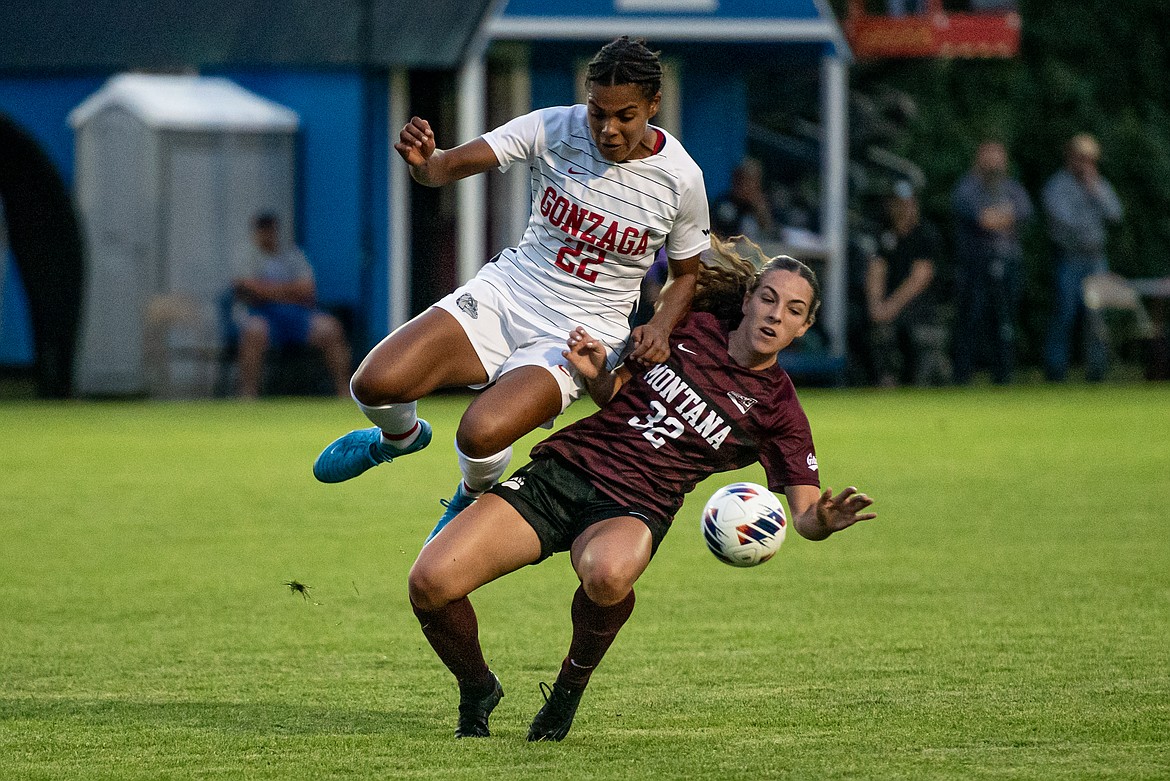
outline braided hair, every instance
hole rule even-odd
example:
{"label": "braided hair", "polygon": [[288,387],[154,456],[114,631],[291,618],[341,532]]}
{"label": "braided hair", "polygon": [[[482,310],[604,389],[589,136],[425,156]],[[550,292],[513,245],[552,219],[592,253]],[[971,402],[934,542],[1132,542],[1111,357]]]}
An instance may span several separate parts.
{"label": "braided hair", "polygon": [[813,323],[821,303],[820,286],[815,272],[799,260],[783,255],[769,258],[758,245],[745,237],[737,236],[725,241],[712,235],[710,249],[703,254],[691,310],[708,312],[736,327],[741,319],[744,298],[756,290],[767,273],[776,270],[784,270],[796,273],[808,282],[813,294],[809,305],[808,322]]}
{"label": "braided hair", "polygon": [[586,78],[587,84],[610,86],[634,84],[640,87],[645,98],[650,101],[660,91],[663,73],[659,52],[651,51],[643,38],[632,40],[627,36],[621,36],[600,49],[589,63]]}

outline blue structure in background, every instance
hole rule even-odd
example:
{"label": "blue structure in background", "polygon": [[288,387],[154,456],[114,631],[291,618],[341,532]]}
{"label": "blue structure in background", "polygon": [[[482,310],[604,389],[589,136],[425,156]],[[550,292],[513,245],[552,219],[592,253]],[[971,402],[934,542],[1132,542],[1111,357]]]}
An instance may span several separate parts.
{"label": "blue structure in background", "polygon": [[[842,67],[828,72],[823,62],[848,56],[837,24],[823,3],[811,0],[510,0],[492,4],[466,46],[455,80],[461,141],[487,129],[487,63],[507,48],[525,53],[509,68],[525,72],[514,105],[534,107],[577,102],[580,66],[601,44],[621,34],[645,37],[677,66],[678,133],[705,173],[709,195],[716,196],[726,188],[731,170],[745,155],[748,115],[747,77],[754,68],[782,65],[819,71],[821,84],[842,92],[824,105],[844,105]],[[392,202],[390,193],[409,193],[404,170],[389,147],[398,131],[386,117],[409,116],[409,89],[393,88],[408,82],[411,67],[443,68],[442,64],[392,63],[370,66],[351,62],[235,65],[194,63],[204,74],[228,77],[254,93],[286,106],[300,115],[296,236],[315,267],[322,304],[351,309],[359,329],[355,347],[358,355],[404,318],[400,286],[411,278],[410,236],[395,235],[409,224],[406,203]],[[65,116],[119,69],[98,65],[96,70],[52,75],[5,70],[0,79],[0,108],[42,143],[68,183],[73,179],[73,135]],[[486,247],[487,235],[504,236],[506,231],[488,229],[487,185],[481,182],[459,190],[460,272],[482,263],[497,247]],[[30,363],[27,316],[22,317],[19,290],[10,275],[4,287],[0,326],[0,366]],[[825,158],[824,174],[834,178],[833,166],[841,167],[839,186],[826,180],[827,199],[843,202],[844,161]],[[376,45],[395,33],[389,28],[371,36]],[[512,205],[514,215],[528,204]]]}
{"label": "blue structure in background", "polygon": [[[378,227],[385,224],[372,213],[376,206],[385,214],[385,92],[379,80],[357,72],[336,71],[208,69],[207,75],[223,76],[260,95],[292,108],[303,118],[299,141],[297,238],[314,264],[323,305],[349,308],[356,313],[385,321],[384,297],[371,298],[363,286],[375,281],[371,274],[385,267],[384,226],[378,241]],[[66,118],[69,112],[104,84],[106,76],[0,79],[0,108],[36,137],[58,165],[65,181],[73,181],[74,139]],[[4,308],[0,312],[0,365],[25,365],[33,362],[26,307],[12,268],[4,292]]]}

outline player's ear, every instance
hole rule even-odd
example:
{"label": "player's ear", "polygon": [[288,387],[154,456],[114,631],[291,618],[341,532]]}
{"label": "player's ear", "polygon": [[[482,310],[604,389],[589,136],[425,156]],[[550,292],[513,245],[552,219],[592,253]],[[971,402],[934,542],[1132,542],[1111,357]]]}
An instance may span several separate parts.
{"label": "player's ear", "polygon": [[661,91],[658,91],[649,102],[648,111],[648,119],[655,117],[659,110],[661,98]]}

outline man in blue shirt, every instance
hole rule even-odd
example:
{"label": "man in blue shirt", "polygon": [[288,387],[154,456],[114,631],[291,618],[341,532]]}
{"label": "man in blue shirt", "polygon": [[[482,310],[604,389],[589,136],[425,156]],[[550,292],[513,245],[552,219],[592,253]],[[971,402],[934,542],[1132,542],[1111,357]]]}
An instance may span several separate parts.
{"label": "man in blue shirt", "polygon": [[321,351],[338,397],[349,398],[351,351],[341,323],[334,316],[316,308],[316,288],[314,275],[308,260],[298,246],[281,240],[278,219],[274,214],[262,213],[253,218],[252,243],[237,261],[238,276],[233,282],[234,297],[246,306],[238,321],[239,341],[240,392],[245,399],[259,396],[265,353],[270,346],[309,345]]}
{"label": "man in blue shirt", "polygon": [[[1043,191],[1043,204],[1048,220],[1048,231],[1056,252],[1055,286],[1052,317],[1044,349],[1045,377],[1051,381],[1064,381],[1069,365],[1073,330],[1078,314],[1083,311],[1082,286],[1086,276],[1108,272],[1106,249],[1108,227],[1120,223],[1123,209],[1114,189],[1098,170],[1100,147],[1095,138],[1088,134],[1078,134],[1069,141],[1065,151],[1066,165],[1050,178]],[[1086,378],[1091,381],[1103,380],[1108,362],[1108,347],[1099,328],[1085,328]]]}

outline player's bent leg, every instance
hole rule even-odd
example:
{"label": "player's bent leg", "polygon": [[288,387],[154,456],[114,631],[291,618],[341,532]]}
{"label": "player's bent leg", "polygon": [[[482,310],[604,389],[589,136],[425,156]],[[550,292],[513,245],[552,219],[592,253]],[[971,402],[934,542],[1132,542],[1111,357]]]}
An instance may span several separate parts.
{"label": "player's bent leg", "polygon": [[427,538],[428,543],[456,516],[465,509],[502,476],[510,461],[512,443],[559,413],[563,405],[561,389],[548,370],[541,366],[522,366],[507,373],[474,400],[462,417],[456,437],[456,445],[462,478],[452,498],[444,503],[445,510]]}
{"label": "player's bent leg", "polygon": [[431,427],[416,416],[414,401],[439,387],[484,382],[486,373],[463,329],[448,312],[432,308],[398,329],[379,344],[365,358],[350,382],[353,397],[365,415],[376,425],[372,428],[356,430],[340,437],[323,450],[314,463],[313,473],[320,482],[335,483],[351,479],[378,465],[423,449],[431,441]]}
{"label": "player's bent leg", "polygon": [[408,582],[410,599],[415,606],[429,610],[438,609],[469,594],[480,586],[538,560],[541,555],[541,543],[534,530],[514,508],[504,500],[490,494],[484,496],[450,523],[444,531],[423,548],[411,569]]}
{"label": "player's bent leg", "polygon": [[353,397],[362,404],[374,407],[415,401],[442,387],[474,385],[487,382],[487,374],[471,342],[459,322],[449,312],[432,307],[397,329],[374,347],[360,364],[351,381]]}
{"label": "player's bent leg", "polygon": [[591,600],[602,606],[616,604],[625,598],[650,562],[653,549],[653,539],[647,525],[633,516],[622,516],[598,522],[585,529],[575,540],[571,549],[572,563],[584,590]]}
{"label": "player's bent leg", "polygon": [[501,477],[511,460],[512,448],[508,447],[502,451],[485,458],[478,459],[472,458],[463,453],[456,441],[455,447],[462,477],[451,500],[441,500],[445,510],[427,538],[427,542],[434,538],[454,517],[471,505],[478,497]]}
{"label": "player's bent leg", "polygon": [[548,369],[542,366],[529,365],[508,371],[471,403],[461,419],[456,436],[457,445],[462,453],[471,458],[479,459],[488,458],[510,446],[517,440],[559,414],[563,407],[562,390]]}
{"label": "player's bent leg", "polygon": [[573,627],[572,642],[553,687],[541,686],[546,701],[531,723],[528,734],[528,741],[563,741],[571,728],[583,694],[593,672],[632,613],[635,602],[634,583],[649,563],[652,551],[652,538],[648,529],[639,519],[626,516],[602,521],[591,526],[577,538],[572,548],[573,565],[583,583],[574,596],[571,611]]}
{"label": "player's bent leg", "polygon": [[540,558],[541,546],[534,530],[508,503],[497,497],[490,496],[455,521],[445,533],[423,549],[410,573],[409,586],[411,602],[424,634],[440,659],[455,676],[460,688],[459,716],[455,734],[457,738],[490,736],[488,718],[504,694],[498,679],[487,667],[478,638],[478,622],[467,595],[479,586]]}

